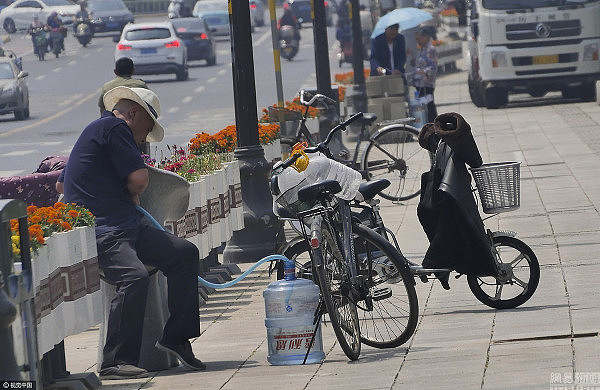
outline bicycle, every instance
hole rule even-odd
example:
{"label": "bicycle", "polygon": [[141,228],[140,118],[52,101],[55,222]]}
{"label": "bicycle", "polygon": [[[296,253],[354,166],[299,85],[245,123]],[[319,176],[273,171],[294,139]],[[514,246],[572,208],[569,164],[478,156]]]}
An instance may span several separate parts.
{"label": "bicycle", "polygon": [[[368,129],[377,119],[377,115],[370,113],[364,113],[360,120],[361,127],[351,159],[345,154],[331,158],[360,172],[363,178],[368,181],[379,179],[387,179],[392,184],[379,195],[391,201],[404,201],[418,196],[420,192],[420,174],[430,168],[433,163],[433,155],[419,146],[418,141],[419,130],[411,125],[413,118],[404,118],[377,123],[371,135]],[[292,147],[299,142],[306,142],[310,146],[316,146],[315,137],[311,134],[306,125],[309,108],[317,103],[335,102],[328,97],[321,94],[312,95],[301,89],[300,94],[300,103],[306,107],[303,114],[285,111],[286,118],[300,121],[294,138],[282,137],[281,144]],[[271,108],[271,115],[274,119],[278,113],[276,109]],[[367,144],[362,153],[363,142]]]}
{"label": "bicycle", "polygon": [[[312,278],[320,287],[323,304],[328,313],[338,341],[349,359],[356,360],[359,356],[361,343],[381,348],[385,348],[400,345],[410,338],[415,331],[418,315],[418,303],[413,279],[408,265],[387,240],[352,217],[348,201],[334,196],[342,191],[339,181],[332,180],[319,181],[305,186],[305,179],[289,188],[289,183],[281,183],[284,171],[298,160],[300,153],[296,153],[284,162],[276,164],[270,187],[276,204],[283,207],[276,210],[281,219],[299,219],[302,233],[302,255],[308,254],[310,259],[300,269],[300,276]],[[360,117],[359,113],[333,128],[323,142],[314,147],[303,149],[307,153],[321,152],[330,157],[327,145],[335,133]],[[382,181],[363,183],[363,189],[379,187]],[[294,260],[298,262],[297,256],[290,256]],[[358,317],[359,309],[363,319]]]}

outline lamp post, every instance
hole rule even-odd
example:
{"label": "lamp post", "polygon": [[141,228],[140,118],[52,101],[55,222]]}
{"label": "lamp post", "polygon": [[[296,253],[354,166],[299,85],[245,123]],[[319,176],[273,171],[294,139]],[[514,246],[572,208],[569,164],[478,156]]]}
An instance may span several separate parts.
{"label": "lamp post", "polygon": [[[331,87],[331,80],[328,43],[327,35],[326,12],[324,0],[312,0],[313,8],[313,30],[315,61],[315,67],[317,86],[317,92],[327,96],[335,100],[338,104],[326,103],[327,107],[320,112],[319,119],[319,132],[321,139],[325,139],[330,129],[339,122],[339,110],[338,94],[333,91]],[[329,144],[329,148],[333,154],[342,157],[347,157],[348,151],[341,142],[341,134],[337,133]]]}
{"label": "lamp post", "polygon": [[271,196],[268,186],[268,177],[271,165],[265,160],[263,148],[259,145],[257,107],[249,5],[248,1],[229,0],[228,5],[231,34],[233,85],[238,148],[234,152],[234,157],[239,160],[243,203],[245,228],[235,232],[225,248],[223,255],[224,263],[254,262],[263,257],[274,253],[278,245],[277,240],[278,234],[282,229],[282,224],[272,212]]}

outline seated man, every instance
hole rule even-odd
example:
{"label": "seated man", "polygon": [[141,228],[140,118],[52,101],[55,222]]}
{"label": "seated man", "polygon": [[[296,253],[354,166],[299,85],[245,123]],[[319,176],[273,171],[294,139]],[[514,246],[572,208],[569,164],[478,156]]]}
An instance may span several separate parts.
{"label": "seated man", "polygon": [[137,147],[144,141],[160,142],[164,135],[164,129],[157,121],[160,111],[160,103],[155,93],[147,89],[119,86],[104,94],[104,105],[112,111],[104,111],[101,117],[86,126],[73,148],[68,163],[57,183],[57,190],[64,191],[64,201],[86,206],[96,216],[96,235],[99,265],[108,281],[117,286],[115,297],[111,303],[100,375],[100,379],[120,379],[146,377],[147,371],[138,367],[149,276],[144,264],[152,265],[162,271],[167,278],[168,288],[168,306],[170,314],[156,347],[173,354],[187,367],[202,371],[207,367],[194,356],[189,339],[200,335],[197,277],[199,269],[199,254],[196,246],[184,239],[141,223],[141,215],[136,208],[140,195],[148,186],[148,172]]}

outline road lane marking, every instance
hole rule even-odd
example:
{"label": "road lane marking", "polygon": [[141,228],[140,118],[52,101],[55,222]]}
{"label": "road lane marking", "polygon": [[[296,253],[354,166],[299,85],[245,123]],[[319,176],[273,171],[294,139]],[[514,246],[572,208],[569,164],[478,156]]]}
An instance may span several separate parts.
{"label": "road lane marking", "polygon": [[[5,148],[10,147],[31,146],[31,142],[21,142],[19,143],[2,143],[1,147]],[[59,141],[46,141],[44,142],[35,142],[36,146],[55,146],[63,144],[65,142]]]}
{"label": "road lane marking", "polygon": [[226,73],[227,71],[226,69],[222,69],[218,71],[217,74],[218,75],[222,75]]}
{"label": "road lane marking", "polygon": [[166,111],[168,112],[166,113],[174,113],[179,110],[179,107],[172,107]]}
{"label": "road lane marking", "polygon": [[205,82],[210,83],[214,83],[217,79],[216,77],[212,77],[210,78]]}
{"label": "road lane marking", "polygon": [[0,177],[8,177],[20,175],[21,174],[26,172],[23,170],[6,170],[4,171],[0,171]]}
{"label": "road lane marking", "polygon": [[261,44],[268,38],[271,36],[271,31],[269,30],[267,30],[260,38],[253,42],[253,46],[257,46]]}
{"label": "road lane marking", "polygon": [[0,138],[27,130],[44,125],[64,115],[93,98],[97,98],[98,94],[102,91],[100,88],[95,91],[86,97],[82,99],[77,101],[72,105],[65,109],[60,111],[37,122],[24,126],[0,133]]}
{"label": "road lane marking", "polygon": [[21,156],[34,153],[36,152],[36,150],[32,150],[30,149],[28,150],[22,150],[14,151],[2,154],[3,157],[12,156]]}
{"label": "road lane marking", "polygon": [[205,88],[205,86],[200,86],[196,88],[195,91],[197,93],[201,93]]}
{"label": "road lane marking", "polygon": [[57,104],[60,106],[66,106],[72,104],[72,102],[73,102],[79,99],[84,95],[81,94],[76,94],[69,98]]}
{"label": "road lane marking", "polygon": [[75,65],[77,62],[76,60],[72,60],[68,62],[68,65],[71,66]]}
{"label": "road lane marking", "polygon": [[187,96],[183,98],[182,101],[185,104],[190,102],[193,98],[192,96]]}
{"label": "road lane marking", "polygon": [[45,75],[40,75],[36,77],[35,76],[35,80],[42,80],[47,76]]}
{"label": "road lane marking", "polygon": [[53,68],[53,72],[60,72],[62,69],[62,67],[58,67],[54,69]]}

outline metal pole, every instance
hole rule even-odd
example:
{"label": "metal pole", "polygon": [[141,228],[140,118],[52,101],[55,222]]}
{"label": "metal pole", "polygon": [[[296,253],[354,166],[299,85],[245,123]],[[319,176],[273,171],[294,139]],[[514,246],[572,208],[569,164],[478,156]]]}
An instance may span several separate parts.
{"label": "metal pole", "polygon": [[[319,133],[321,139],[325,139],[330,129],[336,125],[339,121],[339,98],[337,92],[334,92],[331,87],[331,80],[329,56],[329,50],[327,34],[326,15],[324,0],[311,0],[313,23],[314,51],[315,51],[315,67],[317,83],[317,91],[335,100],[336,104],[327,103],[327,108],[322,110],[319,119]],[[342,144],[340,132],[334,136],[329,146],[330,150],[336,157],[347,158],[349,154],[348,149]]]}
{"label": "metal pole", "polygon": [[244,229],[234,232],[223,253],[223,262],[228,263],[253,262],[272,253],[278,245],[277,238],[282,226],[272,211],[271,197],[268,185],[270,166],[265,159],[263,148],[259,145],[258,124],[253,53],[249,5],[248,1],[228,0],[231,35],[233,84],[237,135],[237,146],[233,156],[239,160],[244,214]]}
{"label": "metal pole", "polygon": [[273,50],[273,54],[275,73],[276,90],[278,103],[278,107],[283,107],[284,103],[284,99],[282,82],[281,69],[281,65],[279,47],[279,39],[277,25],[276,7],[275,0],[269,0],[269,9],[271,25],[272,44]]}
{"label": "metal pole", "polygon": [[[355,112],[365,112],[367,109],[367,103],[365,87],[364,66],[364,59],[363,57],[364,49],[362,37],[362,29],[360,17],[360,7],[359,0],[350,0],[349,4],[350,10],[350,16],[352,23],[353,47],[353,54],[352,61],[353,65],[354,81],[353,90],[351,98],[353,108]],[[358,133],[360,130],[360,124],[356,121],[356,125],[352,126],[353,132]]]}

